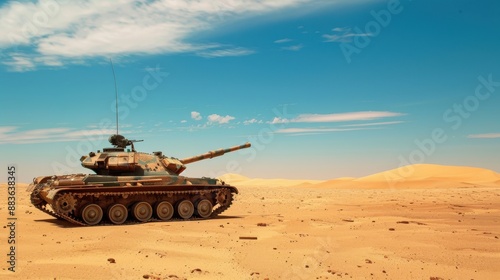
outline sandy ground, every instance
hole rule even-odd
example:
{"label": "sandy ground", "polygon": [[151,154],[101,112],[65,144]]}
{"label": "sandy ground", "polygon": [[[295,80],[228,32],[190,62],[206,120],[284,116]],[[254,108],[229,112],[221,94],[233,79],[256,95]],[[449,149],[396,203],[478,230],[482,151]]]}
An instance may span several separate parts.
{"label": "sandy ground", "polygon": [[[396,186],[382,182],[370,185],[359,183],[359,189],[351,182],[355,179],[342,179],[350,185],[328,184],[321,182],[297,182],[298,186],[291,186],[288,180],[274,180],[267,186],[242,184],[233,206],[216,219],[199,221],[182,221],[116,226],[79,227],[55,219],[29,205],[29,193],[24,192],[25,185],[18,185],[16,222],[17,254],[16,273],[8,271],[7,255],[9,248],[6,240],[9,234],[8,228],[0,227],[1,279],[429,279],[498,279],[500,272],[500,184],[496,181],[500,175],[487,172],[488,176],[470,180],[487,182],[481,185],[465,181],[462,175],[458,182],[442,174],[439,180],[430,177],[410,180],[407,186],[402,180]],[[2,183],[0,194],[0,221],[7,225],[6,188]],[[255,237],[255,240],[246,240],[239,237]],[[430,188],[435,183],[438,187]]]}

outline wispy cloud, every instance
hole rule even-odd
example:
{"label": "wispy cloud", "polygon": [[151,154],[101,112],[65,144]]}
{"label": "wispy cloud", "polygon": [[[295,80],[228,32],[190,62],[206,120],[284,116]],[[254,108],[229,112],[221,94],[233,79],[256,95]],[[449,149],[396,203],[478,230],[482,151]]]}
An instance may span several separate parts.
{"label": "wispy cloud", "polygon": [[478,139],[489,139],[500,138],[500,133],[488,133],[484,134],[476,134],[468,135],[467,138]]}
{"label": "wispy cloud", "polygon": [[[315,124],[360,121],[369,121],[393,117],[402,116],[406,114],[386,111],[362,111],[360,112],[353,112],[334,114],[302,114],[290,119],[276,117],[268,123],[273,124],[300,124],[300,123],[312,125]],[[339,132],[362,130],[367,130],[382,129],[389,125],[403,123],[403,121],[388,121],[386,122],[370,122],[350,124],[340,125],[337,127],[295,127],[283,128],[276,131],[277,133],[299,135],[324,134],[322,133]]]}
{"label": "wispy cloud", "polygon": [[352,29],[348,27],[335,27],[337,28],[333,28],[332,31],[337,32],[348,32]]}
{"label": "wispy cloud", "polygon": [[11,53],[9,58],[7,58],[3,60],[3,64],[7,66],[13,71],[19,72],[24,71],[31,70],[36,68],[35,63],[32,58],[20,53]]}
{"label": "wispy cloud", "polygon": [[283,39],[276,40],[273,42],[279,44],[291,42],[292,40],[288,38],[285,38]]}
{"label": "wispy cloud", "polygon": [[251,55],[252,50],[237,47],[226,49],[212,50],[215,44],[192,43],[194,37],[201,32],[213,30],[224,22],[277,11],[314,1],[310,0],[273,0],[261,1],[233,0],[224,2],[208,0],[186,1],[155,0],[151,1],[126,0],[110,1],[37,1],[24,2],[12,1],[0,6],[0,50],[3,54],[1,63],[15,71],[33,70],[40,66],[59,66],[71,63],[82,63],[89,59],[138,55],[191,52],[208,57]]}
{"label": "wispy cloud", "polygon": [[270,122],[274,124],[281,123],[317,123],[336,122],[359,121],[374,120],[383,118],[403,116],[404,114],[395,112],[381,111],[362,111],[358,112],[352,112],[332,114],[302,114],[296,117],[297,118],[288,119],[276,117]]}
{"label": "wispy cloud", "polygon": [[87,139],[90,137],[104,137],[101,139],[105,139],[110,135],[115,133],[115,129],[88,129],[78,130],[70,128],[47,128],[21,131],[18,127],[0,127],[0,144],[29,144],[36,143],[59,142],[64,142],[79,141],[83,139]]}
{"label": "wispy cloud", "polygon": [[301,44],[296,45],[283,47],[282,48],[283,50],[294,51],[298,51],[302,49],[303,47],[303,45]]}
{"label": "wispy cloud", "polygon": [[247,120],[246,119],[243,123],[244,125],[255,124],[262,124],[263,122],[262,120],[258,120],[254,118],[253,119]]}
{"label": "wispy cloud", "polygon": [[360,130],[361,129],[351,128],[283,128],[285,129],[280,129],[276,131],[276,133],[293,134],[298,133],[302,134],[311,133],[317,134],[315,133],[335,132],[342,132],[347,131]]}
{"label": "wispy cloud", "polygon": [[196,53],[200,56],[208,58],[222,57],[241,56],[245,56],[250,55],[255,53],[255,51],[250,49],[238,47],[238,48],[219,49],[215,50],[209,50],[203,51]]}
{"label": "wispy cloud", "polygon": [[235,117],[229,115],[223,116],[216,114],[212,114],[207,117],[208,119],[208,124],[226,124],[235,119]]}
{"label": "wispy cloud", "polygon": [[382,122],[368,123],[356,124],[342,125],[342,127],[360,127],[375,126],[379,126],[390,125],[403,123],[403,121],[393,121],[389,122]]}
{"label": "wispy cloud", "polygon": [[322,36],[325,40],[325,42],[342,42],[340,43],[352,42],[353,38],[358,37],[370,37],[374,35],[370,33],[365,33],[362,31],[355,28],[353,31],[351,28],[345,27],[338,27],[331,30],[335,33],[331,34],[323,34],[323,36]]}

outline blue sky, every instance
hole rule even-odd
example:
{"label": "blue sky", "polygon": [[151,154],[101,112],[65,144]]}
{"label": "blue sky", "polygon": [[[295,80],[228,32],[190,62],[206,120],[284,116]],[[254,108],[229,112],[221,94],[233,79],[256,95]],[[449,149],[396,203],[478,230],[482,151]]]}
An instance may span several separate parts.
{"label": "blue sky", "polygon": [[147,152],[161,150],[167,155],[181,158],[250,141],[254,147],[224,157],[190,165],[184,174],[190,176],[217,176],[229,172],[264,178],[330,179],[340,177],[359,177],[413,163],[428,163],[484,167],[499,172],[500,126],[499,122],[500,88],[500,3],[496,1],[369,1],[250,0],[196,1],[25,1],[0,1],[0,91],[3,100],[0,104],[0,153],[2,165],[17,164],[21,180],[28,181],[39,175],[87,172],[79,166],[79,156],[108,146],[107,137],[115,131],[115,101],[113,76],[109,59],[113,60],[118,85],[120,132],[130,139],[142,139],[135,148]]}

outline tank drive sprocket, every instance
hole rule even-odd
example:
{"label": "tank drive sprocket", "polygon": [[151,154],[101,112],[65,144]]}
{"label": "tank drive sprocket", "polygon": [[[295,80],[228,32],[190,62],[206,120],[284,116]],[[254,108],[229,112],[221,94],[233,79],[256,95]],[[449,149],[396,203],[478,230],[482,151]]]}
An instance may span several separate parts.
{"label": "tank drive sprocket", "polygon": [[75,210],[75,208],[77,201],[75,197],[74,197],[69,193],[64,193],[66,194],[58,195],[54,200],[52,206],[55,212],[60,214],[67,215],[71,213]]}

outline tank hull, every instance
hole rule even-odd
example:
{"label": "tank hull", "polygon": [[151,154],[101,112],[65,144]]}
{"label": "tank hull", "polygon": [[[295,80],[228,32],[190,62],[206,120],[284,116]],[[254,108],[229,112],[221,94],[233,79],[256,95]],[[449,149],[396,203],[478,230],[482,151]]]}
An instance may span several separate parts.
{"label": "tank hull", "polygon": [[208,178],[192,178],[181,176],[111,176],[76,174],[72,175],[37,177],[30,187],[32,204],[40,210],[48,214],[75,224],[84,226],[126,224],[156,221],[202,219],[213,218],[227,209],[232,203],[234,195],[239,192],[236,188],[216,179]]}

